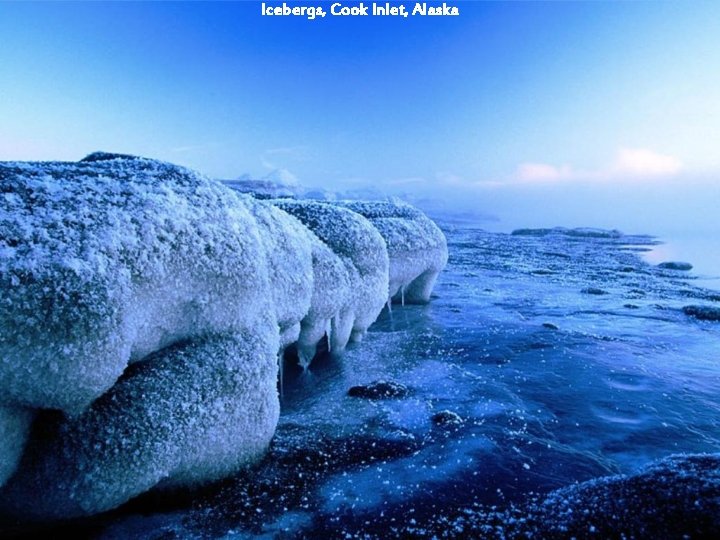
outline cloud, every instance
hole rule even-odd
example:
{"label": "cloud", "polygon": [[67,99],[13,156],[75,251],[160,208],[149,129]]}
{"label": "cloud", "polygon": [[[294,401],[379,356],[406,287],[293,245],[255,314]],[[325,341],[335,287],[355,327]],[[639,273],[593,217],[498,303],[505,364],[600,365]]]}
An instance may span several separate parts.
{"label": "cloud", "polygon": [[662,177],[673,176],[682,170],[682,162],[677,158],[672,156],[660,154],[650,150],[644,149],[620,149],[617,154],[614,164],[611,170],[619,176],[624,175],[628,175],[638,177]]}
{"label": "cloud", "polygon": [[265,156],[283,156],[303,160],[307,159],[310,152],[310,147],[306,145],[298,145],[294,146],[278,147],[265,150]]}
{"label": "cloud", "polygon": [[512,179],[516,182],[545,182],[574,181],[619,181],[668,178],[677,175],[683,168],[683,164],[678,158],[668,155],[661,154],[652,150],[639,148],[622,148],[617,151],[615,158],[610,164],[602,168],[591,170],[578,169],[570,165],[557,166],[545,163],[523,163],[518,166]]}
{"label": "cloud", "polygon": [[558,167],[552,165],[541,163],[525,163],[518,166],[516,176],[518,180],[531,182],[534,181],[555,181],[573,178],[573,170],[569,165],[565,165]]}

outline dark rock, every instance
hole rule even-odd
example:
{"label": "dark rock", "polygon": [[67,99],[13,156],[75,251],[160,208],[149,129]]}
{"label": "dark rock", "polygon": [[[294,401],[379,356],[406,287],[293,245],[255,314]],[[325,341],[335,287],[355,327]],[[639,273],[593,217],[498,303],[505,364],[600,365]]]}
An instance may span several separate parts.
{"label": "dark rock", "polygon": [[664,262],[658,265],[659,268],[666,269],[681,271],[689,271],[693,268],[692,264],[685,262],[680,262],[670,261],[668,262]]}
{"label": "dark rock", "polygon": [[605,295],[609,294],[608,292],[602,289],[594,287],[589,287],[581,290],[582,293],[592,295]]}
{"label": "dark rock", "polygon": [[559,328],[555,325],[551,323],[546,323],[548,322],[544,323],[543,322],[542,326],[547,329],[554,330],[558,330]]}
{"label": "dark rock", "polygon": [[700,538],[715,537],[720,529],[720,459],[718,455],[700,455],[675,455],[650,465],[631,476],[612,476],[589,481],[552,492],[542,500],[523,509],[521,516],[525,518],[510,536],[525,537],[531,531],[537,538],[605,538],[618,537],[633,538]]}
{"label": "dark rock", "polygon": [[142,158],[127,154],[113,153],[98,151],[99,152],[94,152],[84,157],[80,162],[96,162],[113,160],[118,159],[138,160]]}
{"label": "dark rock", "polygon": [[462,425],[465,421],[457,413],[447,410],[443,410],[435,414],[431,417],[432,422],[437,426],[446,427],[456,427]]}
{"label": "dark rock", "polygon": [[637,305],[628,303],[629,304],[624,304],[623,308],[624,307],[628,309],[639,309],[639,305],[638,307]]}
{"label": "dark rock", "polygon": [[561,235],[578,238],[594,238],[615,239],[623,237],[623,233],[617,230],[608,230],[584,227],[582,228],[569,229],[564,227],[557,227],[553,228],[524,228],[513,230],[511,235],[516,236],[531,236],[542,237],[550,235]]}
{"label": "dark rock", "polygon": [[556,273],[556,272],[546,269],[539,269],[531,271],[531,274],[536,275],[552,275]]}
{"label": "dark rock", "polygon": [[720,321],[720,308],[707,306],[690,305],[683,307],[683,311],[686,315],[694,317],[699,320],[714,321]]}
{"label": "dark rock", "polygon": [[351,387],[348,392],[348,396],[369,399],[380,399],[401,398],[406,397],[409,393],[408,388],[402,384],[391,381],[380,380],[364,385],[360,385]]}

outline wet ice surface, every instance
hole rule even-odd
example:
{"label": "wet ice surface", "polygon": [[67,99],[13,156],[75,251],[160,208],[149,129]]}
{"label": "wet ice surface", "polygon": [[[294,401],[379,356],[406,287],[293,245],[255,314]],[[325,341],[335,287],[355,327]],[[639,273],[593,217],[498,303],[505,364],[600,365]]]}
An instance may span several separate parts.
{"label": "wet ice surface", "polygon": [[[311,537],[367,534],[385,537],[392,528],[437,521],[462,506],[503,507],[575,482],[616,473],[633,473],[652,460],[680,452],[717,452],[720,444],[720,323],[691,319],[681,311],[686,304],[720,306],[718,294],[694,286],[692,273],[665,270],[643,263],[637,255],[653,241],[648,237],[591,238],[562,235],[518,236],[446,228],[450,258],[429,306],[394,306],[391,313],[386,309],[362,343],[349,349],[341,360],[319,359],[304,373],[288,364],[285,372],[280,425],[268,458],[253,470],[194,494],[144,496],[112,516],[82,526],[103,537],[158,537],[170,533],[184,537]],[[349,388],[379,380],[394,381],[408,388],[405,397],[370,399],[348,396]],[[434,422],[432,417],[443,410],[457,414],[463,422]]]}

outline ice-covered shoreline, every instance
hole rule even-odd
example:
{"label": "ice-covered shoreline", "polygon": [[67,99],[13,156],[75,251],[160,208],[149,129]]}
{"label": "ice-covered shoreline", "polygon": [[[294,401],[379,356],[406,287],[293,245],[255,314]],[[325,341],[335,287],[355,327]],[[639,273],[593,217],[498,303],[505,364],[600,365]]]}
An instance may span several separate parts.
{"label": "ice-covered shoreline", "polygon": [[[288,357],[282,413],[268,452],[258,463],[205,488],[142,496],[110,514],[64,524],[67,531],[81,536],[154,538],[165,533],[179,537],[336,537],[366,538],[495,537],[499,538],[627,536],[639,538],[674,533],[701,537],[717,532],[719,417],[720,376],[714,354],[720,344],[719,323],[695,315],[717,310],[718,294],[695,286],[690,272],[647,264],[638,256],[652,245],[652,238],[590,229],[531,230],[509,236],[450,224],[443,226],[451,260],[437,281],[430,304],[382,311],[359,347],[349,347],[339,363],[321,354],[306,371],[294,366]],[[300,215],[319,204],[272,200],[269,204],[294,206]],[[347,276],[350,261],[326,265],[332,276]],[[313,265],[329,260],[317,243],[312,247]],[[371,204],[363,213],[376,216]],[[391,214],[408,212],[389,206]],[[372,241],[362,249],[373,254]],[[393,260],[389,257],[388,288]],[[385,234],[402,228],[393,224]]]}
{"label": "ice-covered shoreline", "polygon": [[[409,288],[412,300],[424,303],[447,258],[444,236],[432,222],[409,207],[386,202],[373,205],[395,226],[379,230],[359,213],[342,206],[314,202],[260,201],[184,168],[154,160],[97,152],[78,162],[0,163],[0,282],[3,292],[0,308],[0,426],[3,432],[0,504],[6,513],[32,519],[57,519],[102,513],[156,486],[190,486],[221,478],[261,458],[273,435],[279,414],[277,390],[277,354],[297,342],[303,366],[312,362],[317,344],[326,334],[334,355],[342,353],[349,340],[359,341],[397,289]],[[387,247],[402,244],[402,258]],[[437,252],[426,252],[428,233]]]}

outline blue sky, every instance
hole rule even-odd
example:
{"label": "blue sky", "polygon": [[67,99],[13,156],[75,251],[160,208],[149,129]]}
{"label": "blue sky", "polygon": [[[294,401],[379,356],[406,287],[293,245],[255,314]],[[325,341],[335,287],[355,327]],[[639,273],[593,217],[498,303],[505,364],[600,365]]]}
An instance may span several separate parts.
{"label": "blue sky", "polygon": [[619,190],[636,203],[652,189],[656,208],[669,205],[680,186],[696,185],[697,202],[716,194],[720,159],[720,2],[457,2],[462,14],[456,18],[338,18],[310,21],[303,18],[261,17],[260,2],[0,3],[0,159],[77,159],[96,149],[147,155],[190,166],[212,176],[231,178],[247,172],[257,176],[282,168],[305,184],[329,187],[373,185],[389,190],[452,194],[486,212],[534,219],[532,208],[552,200],[560,220],[573,221],[563,209],[573,207],[579,216],[605,226],[597,200],[610,209]]}

